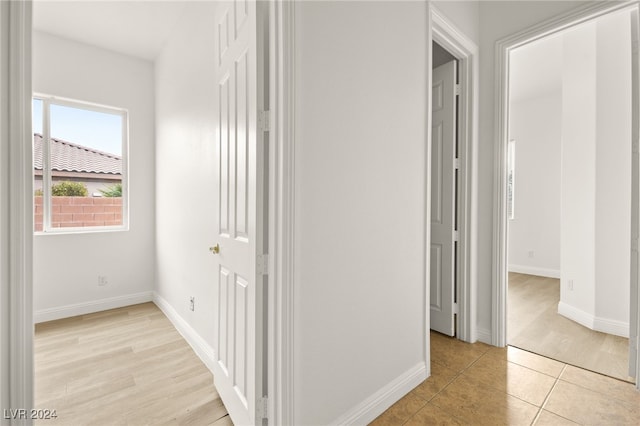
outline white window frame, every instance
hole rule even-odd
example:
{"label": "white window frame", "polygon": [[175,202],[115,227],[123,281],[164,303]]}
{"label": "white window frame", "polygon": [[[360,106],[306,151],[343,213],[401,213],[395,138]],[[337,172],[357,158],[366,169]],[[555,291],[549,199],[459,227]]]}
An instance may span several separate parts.
{"label": "white window frame", "polygon": [[[102,105],[88,102],[42,94],[34,94],[31,100],[39,100],[43,102],[42,111],[42,136],[43,140],[42,155],[43,174],[42,178],[43,208],[43,231],[34,231],[35,235],[78,233],[88,233],[122,231],[129,231],[129,205],[128,144],[129,130],[128,110],[120,108]],[[52,200],[51,188],[52,180],[52,172],[50,164],[50,144],[46,142],[50,141],[50,108],[51,104],[68,107],[122,116],[122,168],[121,172],[122,180],[122,224],[110,226],[71,227],[63,228],[51,227],[52,214],[51,210]]]}

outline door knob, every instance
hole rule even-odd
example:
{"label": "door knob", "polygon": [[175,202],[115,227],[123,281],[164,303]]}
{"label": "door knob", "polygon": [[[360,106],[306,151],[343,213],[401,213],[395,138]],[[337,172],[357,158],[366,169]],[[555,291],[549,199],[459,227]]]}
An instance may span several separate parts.
{"label": "door knob", "polygon": [[214,254],[219,254],[220,250],[219,244],[217,244],[214,246],[209,248],[210,251]]}

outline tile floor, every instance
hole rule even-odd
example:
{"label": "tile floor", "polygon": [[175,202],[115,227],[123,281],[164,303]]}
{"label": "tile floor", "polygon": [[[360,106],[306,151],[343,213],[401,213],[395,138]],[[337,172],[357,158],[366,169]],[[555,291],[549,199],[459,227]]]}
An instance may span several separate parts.
{"label": "tile floor", "polygon": [[632,384],[601,375],[511,347],[497,348],[481,343],[469,344],[432,332],[431,339],[432,375],[370,424],[375,426],[394,425],[464,425],[636,425],[640,424],[640,393]]}

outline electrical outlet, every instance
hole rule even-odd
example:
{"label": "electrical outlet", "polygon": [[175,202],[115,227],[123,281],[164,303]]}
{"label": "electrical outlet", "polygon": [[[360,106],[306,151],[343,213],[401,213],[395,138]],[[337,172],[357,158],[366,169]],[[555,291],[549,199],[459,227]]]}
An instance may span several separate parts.
{"label": "electrical outlet", "polygon": [[99,275],[98,278],[98,286],[105,286],[108,284],[108,280],[106,276]]}
{"label": "electrical outlet", "polygon": [[190,310],[193,311],[195,310],[195,299],[192,295],[190,298]]}
{"label": "electrical outlet", "polygon": [[575,290],[574,289],[574,281],[572,280],[568,280],[567,285],[568,285],[568,289],[571,291]]}
{"label": "electrical outlet", "polygon": [[529,251],[528,253],[528,257],[530,258],[534,258],[534,251]]}

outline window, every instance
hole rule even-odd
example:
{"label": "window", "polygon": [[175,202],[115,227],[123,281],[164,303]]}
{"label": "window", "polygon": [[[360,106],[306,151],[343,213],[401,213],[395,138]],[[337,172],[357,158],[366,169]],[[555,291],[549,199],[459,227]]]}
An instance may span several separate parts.
{"label": "window", "polygon": [[34,228],[36,232],[62,232],[108,230],[121,230],[127,228],[127,163],[126,159],[128,127],[127,111],[123,110],[45,96],[37,96],[33,98]]}
{"label": "window", "polygon": [[508,155],[507,162],[507,214],[509,219],[514,219],[514,201],[515,179],[515,140],[510,140],[508,144],[507,157]]}

